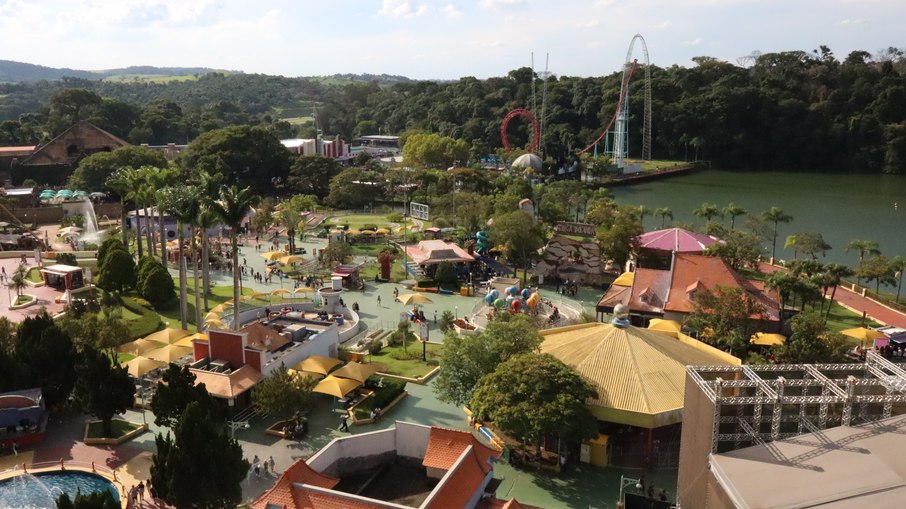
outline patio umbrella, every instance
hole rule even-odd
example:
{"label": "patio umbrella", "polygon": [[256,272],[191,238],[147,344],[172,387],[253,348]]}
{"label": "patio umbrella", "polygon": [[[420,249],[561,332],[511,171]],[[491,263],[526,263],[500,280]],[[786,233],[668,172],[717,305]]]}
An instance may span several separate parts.
{"label": "patio umbrella", "polygon": [[10,223],[4,221],[0,221],[0,227],[4,228],[10,226]]}
{"label": "patio umbrella", "polygon": [[371,230],[361,230],[360,234],[369,236],[371,235],[375,235],[375,231]]}
{"label": "patio umbrella", "polygon": [[221,304],[212,308],[210,312],[215,313],[222,314],[227,308],[228,307],[232,307],[231,305],[229,306],[224,305],[226,304]]}
{"label": "patio umbrella", "polygon": [[276,260],[286,255],[286,253],[282,251],[269,251],[271,252],[266,252],[261,255],[264,259],[269,260]]}
{"label": "patio umbrella", "polygon": [[271,292],[271,295],[274,296],[278,295],[291,293],[290,290],[286,289],[278,289]]}
{"label": "patio umbrella", "polygon": [[342,361],[335,358],[315,355],[311,355],[302,361],[298,363],[292,368],[298,371],[302,371],[327,375],[333,368],[342,363]]}
{"label": "patio umbrella", "polygon": [[882,332],[876,330],[863,327],[858,327],[856,328],[847,329],[841,331],[841,334],[857,339],[863,342],[878,339],[883,339],[889,337]]}
{"label": "patio umbrella", "polygon": [[362,382],[346,378],[340,378],[330,375],[325,378],[318,383],[312,391],[315,392],[326,394],[339,398],[343,398],[347,394],[358,387],[362,385]]}
{"label": "patio umbrella", "polygon": [[212,328],[219,329],[224,329],[225,325],[219,320],[211,320],[205,322],[206,329],[208,329],[208,330]]}
{"label": "patio umbrella", "polygon": [[171,344],[184,337],[191,335],[190,331],[183,329],[166,328],[166,329],[153,333],[143,339],[162,342],[166,344]]}
{"label": "patio umbrella", "polygon": [[315,291],[315,289],[311,287],[303,286],[295,289],[294,289],[293,293],[311,293]]}
{"label": "patio umbrella", "polygon": [[208,340],[208,335],[203,333],[197,333],[190,336],[185,337],[173,343],[173,345],[178,346],[182,346],[192,348],[194,348],[194,343],[192,342],[196,339],[203,340]]}
{"label": "patio umbrella", "polygon": [[405,305],[416,304],[421,304],[432,303],[433,301],[425,295],[418,293],[407,294],[399,295],[396,300],[397,300]]}
{"label": "patio umbrella", "polygon": [[390,233],[390,230],[386,228],[380,228],[375,231],[376,234],[380,234],[385,235]]}
{"label": "patio umbrella", "polygon": [[649,322],[648,329],[666,332],[681,332],[681,324],[673,320],[657,319],[653,319]]}
{"label": "patio umbrella", "polygon": [[784,335],[773,333],[758,332],[752,335],[750,339],[751,344],[763,346],[775,346],[784,344],[786,338]]}
{"label": "patio umbrella", "polygon": [[146,352],[157,349],[168,345],[166,343],[159,341],[144,339],[140,339],[121,345],[118,349],[119,352],[128,353],[135,355],[142,355]]}
{"label": "patio umbrella", "polygon": [[145,353],[145,357],[151,359],[169,363],[169,362],[173,362],[183,357],[193,353],[193,349],[189,347],[173,345],[167,345],[167,346],[154,350]]}
{"label": "patio umbrella", "polygon": [[256,299],[260,299],[268,296],[268,294],[266,293],[260,292],[256,292],[249,295],[243,297],[244,300],[248,300],[248,301]]}
{"label": "patio umbrella", "polygon": [[123,365],[127,370],[130,375],[137,378],[142,377],[150,371],[166,366],[168,363],[140,356],[138,356],[123,364]]}
{"label": "patio umbrella", "polygon": [[333,376],[352,379],[363,383],[372,375],[376,373],[380,369],[377,364],[364,364],[357,362],[350,362],[332,373]]}
{"label": "patio umbrella", "polygon": [[220,319],[222,314],[214,311],[210,311],[204,316],[204,320]]}
{"label": "patio umbrella", "polygon": [[284,256],[278,259],[281,264],[288,265],[288,264],[300,262],[304,260],[302,257],[295,255],[287,255],[289,256]]}

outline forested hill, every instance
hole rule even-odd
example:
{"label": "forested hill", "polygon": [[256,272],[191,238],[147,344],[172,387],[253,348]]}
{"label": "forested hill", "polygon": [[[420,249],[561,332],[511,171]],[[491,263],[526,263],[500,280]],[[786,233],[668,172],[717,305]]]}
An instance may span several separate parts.
{"label": "forested hill", "polygon": [[[316,107],[320,126],[328,135],[339,134],[348,140],[357,134],[396,133],[417,129],[465,139],[472,147],[472,157],[487,155],[501,147],[500,128],[502,118],[512,109],[532,107],[533,74],[530,68],[520,68],[503,76],[480,80],[469,76],[452,82],[406,81],[389,85],[371,81],[313,78],[290,78],[260,75],[208,73],[189,81],[129,83],[81,79],[0,85],[0,121],[0,144],[33,143],[59,132],[72,121],[72,111],[135,143],[185,142],[206,131],[238,123],[269,123],[280,136],[312,135],[311,127],[302,125]],[[796,51],[762,54],[747,67],[698,56],[691,67],[672,66],[667,68],[652,66],[652,154],[655,159],[703,158],[722,168],[763,168],[906,173],[906,52],[892,48],[874,55],[860,50],[838,59],[827,47],[812,52]],[[539,117],[544,90],[544,155],[564,162],[595,140],[613,116],[619,96],[620,73],[602,77],[582,78],[559,75],[535,84]],[[644,87],[641,72],[636,72],[629,93],[630,157],[640,155]],[[528,143],[528,125],[518,119],[509,126],[512,146]],[[83,88],[87,95],[66,90]],[[298,124],[278,121],[284,117]]]}
{"label": "forested hill", "polygon": [[211,72],[215,69],[200,67],[167,67],[141,66],[93,71],[51,67],[7,60],[0,60],[0,82],[30,82],[44,80],[59,80],[65,77],[89,79],[102,79],[119,76],[153,76],[168,77],[191,76]]}

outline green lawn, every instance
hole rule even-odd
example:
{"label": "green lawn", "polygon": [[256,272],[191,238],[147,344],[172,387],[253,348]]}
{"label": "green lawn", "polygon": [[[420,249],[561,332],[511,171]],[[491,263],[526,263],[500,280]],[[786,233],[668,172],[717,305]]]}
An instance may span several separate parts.
{"label": "green lawn", "polygon": [[23,295],[18,295],[14,303],[14,305],[21,305],[34,300],[35,299],[33,296]]}
{"label": "green lawn", "polygon": [[[862,315],[851,311],[840,305],[835,301],[832,308],[827,322],[827,326],[829,330],[836,332],[846,329],[863,326],[868,327],[880,327],[879,323],[875,322],[867,317],[863,325]],[[854,344],[859,342],[858,340],[851,338]]]}
{"label": "green lawn", "polygon": [[430,342],[427,346],[427,363],[422,361],[422,343],[415,341],[408,341],[405,351],[402,346],[396,347],[384,347],[379,354],[370,356],[371,362],[382,363],[385,367],[384,372],[390,374],[412,378],[418,378],[427,374],[436,367],[443,345]]}
{"label": "green lawn", "polygon": [[88,427],[87,438],[118,438],[138,428],[139,425],[116,419],[111,421],[112,433],[110,437],[105,437],[102,430],[102,423],[99,421],[90,422]]}
{"label": "green lawn", "polygon": [[27,279],[32,282],[37,283],[43,283],[43,278],[40,271],[37,267],[33,267],[28,270],[27,275]]}
{"label": "green lawn", "polygon": [[117,360],[118,364],[123,364],[130,361],[136,357],[135,355],[129,353],[119,352],[117,354]]}
{"label": "green lawn", "polygon": [[310,124],[313,122],[313,117],[309,116],[300,116],[296,117],[281,118],[281,120],[285,121],[293,125],[297,125]]}

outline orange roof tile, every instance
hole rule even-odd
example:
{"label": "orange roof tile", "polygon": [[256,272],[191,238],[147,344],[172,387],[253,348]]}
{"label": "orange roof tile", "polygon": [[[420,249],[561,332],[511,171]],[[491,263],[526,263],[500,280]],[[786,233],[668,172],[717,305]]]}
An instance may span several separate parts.
{"label": "orange roof tile", "polygon": [[650,269],[637,269],[635,274],[628,304],[631,310],[644,312],[663,313],[668,290],[670,287],[670,275],[669,271]]}
{"label": "orange roof tile", "polygon": [[291,342],[290,341],[272,329],[257,322],[255,322],[245,327],[240,331],[248,334],[248,347],[258,350],[273,352]]}
{"label": "orange roof tile", "polygon": [[296,504],[294,493],[293,483],[299,483],[317,486],[324,488],[331,489],[339,483],[339,479],[326,476],[315,471],[303,460],[299,460],[286,470],[280,477],[275,485],[252,503],[252,509],[265,509],[269,504],[289,508],[294,507],[298,508],[305,507]]}
{"label": "orange roof tile", "polygon": [[[480,462],[478,453],[466,455],[460,463],[456,466],[451,475],[444,480],[438,491],[434,493],[425,509],[444,509],[465,507],[470,499],[481,484],[488,472]],[[473,447],[474,452],[478,447]],[[432,428],[432,432],[438,428]]]}
{"label": "orange roof tile", "polygon": [[422,465],[426,467],[449,470],[468,446],[472,444],[474,454],[482,466],[482,470],[486,473],[491,470],[488,458],[499,457],[500,452],[484,445],[468,432],[436,427],[432,427],[427,448]]}
{"label": "orange roof tile", "polygon": [[776,320],[779,313],[779,306],[767,295],[762,292],[754,285],[729,267],[721,258],[708,256],[689,254],[675,254],[673,276],[670,288],[669,299],[664,306],[664,310],[685,313],[693,312],[692,295],[696,292],[704,289],[711,290],[718,286],[738,288],[752,295],[765,309],[765,316],[772,320]]}

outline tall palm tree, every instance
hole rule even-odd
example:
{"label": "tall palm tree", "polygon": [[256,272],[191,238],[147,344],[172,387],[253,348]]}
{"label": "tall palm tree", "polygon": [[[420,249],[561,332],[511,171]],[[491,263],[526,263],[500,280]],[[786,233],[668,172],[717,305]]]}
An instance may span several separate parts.
{"label": "tall palm tree", "polygon": [[709,222],[715,217],[721,217],[722,213],[720,209],[715,204],[707,203],[702,203],[701,206],[693,211],[693,215],[697,217],[701,217],[705,218]]}
{"label": "tall palm tree", "polygon": [[152,180],[159,169],[153,166],[141,166],[137,171],[137,177],[135,193],[136,199],[140,204],[146,215],[147,235],[146,239],[148,255],[153,257],[154,247],[154,217],[150,210],[150,205],[156,200],[156,189]]}
{"label": "tall palm tree", "polygon": [[834,301],[836,290],[839,285],[844,278],[853,276],[855,273],[851,268],[845,265],[836,263],[832,263],[825,265],[824,270],[830,279],[832,288],[827,311],[825,317],[829,317],[829,314]]}
{"label": "tall palm tree", "polygon": [[772,207],[767,211],[762,212],[761,216],[764,221],[769,222],[773,224],[772,243],[772,253],[771,257],[772,261],[776,256],[777,227],[779,223],[788,223],[794,220],[792,216],[784,213],[782,209],[778,207]]}
{"label": "tall palm tree", "polygon": [[121,219],[122,241],[125,247],[129,248],[128,236],[126,203],[130,198],[131,183],[130,182],[131,178],[130,171],[134,171],[130,168],[125,167],[117,170],[110,175],[104,184],[119,195],[121,208]]}
{"label": "tall palm tree", "polygon": [[[132,201],[136,209],[136,226],[135,231],[139,258],[143,257],[143,250],[141,234],[142,224],[140,210],[140,195],[142,186],[143,176],[141,172],[137,169],[129,167],[122,167],[111,175],[106,182],[108,187],[117,191],[121,198],[121,203],[125,204],[125,201]],[[125,247],[129,248],[126,225],[127,221],[125,208],[123,208],[122,216],[123,226],[123,240]]]}
{"label": "tall palm tree", "polygon": [[749,212],[744,208],[731,202],[722,211],[724,216],[729,216],[731,220],[731,230],[735,228],[735,219],[739,216],[745,215]]}
{"label": "tall palm tree", "polygon": [[[164,168],[158,168],[149,175],[149,180],[153,187],[154,197],[155,202],[159,203],[165,199],[163,195],[167,187],[174,183],[179,172],[175,166],[171,166]],[[166,230],[164,222],[164,210],[159,206],[156,207],[160,250],[160,258],[162,263],[166,268],[168,263],[167,252],[167,239]]]}
{"label": "tall palm tree", "polygon": [[655,209],[654,216],[660,216],[662,220],[661,229],[665,228],[666,217],[667,218],[669,217],[671,221],[675,218],[671,209],[666,207],[662,207]]}
{"label": "tall palm tree", "polygon": [[185,234],[184,236],[185,225],[193,220],[193,212],[191,205],[192,198],[189,189],[185,187],[170,187],[167,193],[163,205],[166,211],[177,220],[177,229],[179,244],[179,253],[177,260],[179,275],[180,299],[180,313],[181,325],[183,329],[188,329],[188,312],[187,279]]}
{"label": "tall palm tree", "polygon": [[239,255],[238,240],[238,234],[241,223],[255,201],[255,197],[248,187],[241,189],[235,185],[220,188],[219,197],[211,205],[213,211],[230,229],[230,235],[232,250],[233,284],[233,317],[232,326],[234,330],[238,330],[239,324],[240,273],[238,259]]}
{"label": "tall palm tree", "polygon": [[871,255],[876,255],[880,254],[879,245],[877,242],[868,240],[853,239],[847,246],[845,250],[846,252],[855,251],[859,253],[859,263],[857,271],[857,284],[860,284],[861,278],[858,274],[858,269],[862,268],[866,254]]}
{"label": "tall palm tree", "polygon": [[194,177],[201,199],[201,205],[196,225],[201,229],[202,243],[202,272],[204,308],[205,312],[209,309],[208,298],[211,292],[210,287],[210,246],[208,236],[208,231],[219,224],[219,219],[212,209],[212,203],[219,193],[220,182],[223,174],[214,174],[201,170],[195,173]]}
{"label": "tall palm tree", "polygon": [[784,312],[789,297],[795,292],[798,284],[798,278],[789,272],[783,270],[779,270],[771,273],[769,277],[765,280],[765,287],[770,290],[778,292],[780,308],[780,325],[782,329]]}
{"label": "tall palm tree", "polygon": [[891,266],[895,271],[895,276],[897,279],[897,283],[896,302],[899,303],[900,293],[902,284],[903,274],[906,269],[906,258],[898,255],[894,257],[891,261]]}

